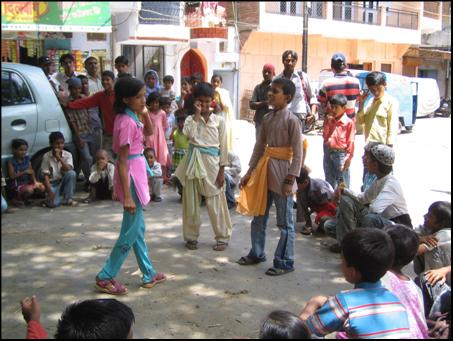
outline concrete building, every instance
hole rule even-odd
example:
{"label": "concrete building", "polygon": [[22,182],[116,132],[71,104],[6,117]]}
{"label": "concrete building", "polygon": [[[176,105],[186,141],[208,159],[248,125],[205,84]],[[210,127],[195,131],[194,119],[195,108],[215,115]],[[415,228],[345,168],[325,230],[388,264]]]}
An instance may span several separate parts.
{"label": "concrete building", "polygon": [[224,81],[223,87],[229,90],[232,98],[238,98],[239,78],[238,70],[239,58],[239,51],[234,27],[226,25],[226,9],[219,2],[189,2],[153,1],[151,2],[111,2],[112,22],[112,47],[114,58],[120,55],[126,55],[129,60],[130,72],[138,78],[142,78],[145,72],[151,68],[158,72],[161,80],[164,75],[171,75],[175,78],[174,89],[179,95],[181,77],[190,75],[196,72],[201,73],[205,81],[209,81],[213,73],[222,74]]}
{"label": "concrete building", "polygon": [[[403,64],[403,58],[411,46],[420,46],[422,34],[430,28],[441,27],[441,17],[432,18],[427,16],[423,2],[321,2],[313,1],[308,3],[309,18],[308,23],[308,74],[312,80],[317,80],[322,69],[330,68],[330,59],[333,53],[338,52],[344,53],[350,68],[382,71],[409,75],[417,69],[409,70],[410,64]],[[281,72],[283,68],[281,57],[282,52],[290,48],[299,52],[299,61],[296,68],[301,69],[303,18],[303,2],[287,1],[285,2],[224,2],[228,15],[228,22],[233,22],[238,29],[240,40],[240,86],[239,93],[240,99],[241,117],[249,119],[254,115],[248,108],[248,103],[255,85],[262,80],[261,69],[264,64],[269,62],[275,64],[277,72]]]}

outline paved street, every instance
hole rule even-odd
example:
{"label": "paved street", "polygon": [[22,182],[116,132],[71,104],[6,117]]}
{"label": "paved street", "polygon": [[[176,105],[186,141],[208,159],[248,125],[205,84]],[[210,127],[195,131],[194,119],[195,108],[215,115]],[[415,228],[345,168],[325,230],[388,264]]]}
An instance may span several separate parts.
{"label": "paved street", "polygon": [[[338,255],[329,253],[321,244],[325,237],[297,235],[296,244],[296,271],[283,277],[270,278],[263,273],[271,264],[272,256],[279,238],[274,212],[269,222],[267,249],[268,261],[253,267],[242,267],[234,262],[247,253],[250,245],[249,228],[251,219],[232,212],[233,236],[229,248],[223,253],[212,251],[214,240],[207,214],[204,208],[199,250],[189,251],[183,245],[181,233],[181,207],[176,193],[166,187],[164,202],[148,205],[145,215],[147,226],[146,237],[152,261],[157,269],[168,274],[168,281],[149,290],[139,288],[140,274],[134,255],[130,254],[117,278],[129,287],[129,295],[117,298],[130,305],[135,314],[134,338],[206,338],[257,337],[260,320],[273,309],[283,309],[298,313],[310,297],[321,294],[329,295],[350,287],[341,276]],[[42,321],[51,337],[55,331],[57,321],[65,306],[76,300],[110,296],[94,292],[94,279],[117,237],[122,217],[122,208],[118,202],[104,201],[72,208],[64,207],[50,210],[39,207],[33,207],[2,215],[2,338],[24,338],[26,329],[19,307],[19,299],[36,293],[42,305]],[[418,119],[412,133],[399,135],[396,145],[396,159],[394,174],[401,181],[414,225],[421,223],[429,205],[436,200],[451,200],[451,120],[446,118]],[[323,177],[321,136],[310,134],[307,164],[312,170],[312,177]],[[352,165],[352,189],[358,190],[361,183],[362,170],[363,134],[356,138],[356,150]],[[241,143],[242,139],[254,137],[254,130],[244,129],[237,144],[240,148],[243,167],[246,168],[251,143]],[[86,195],[80,192],[78,198]]]}

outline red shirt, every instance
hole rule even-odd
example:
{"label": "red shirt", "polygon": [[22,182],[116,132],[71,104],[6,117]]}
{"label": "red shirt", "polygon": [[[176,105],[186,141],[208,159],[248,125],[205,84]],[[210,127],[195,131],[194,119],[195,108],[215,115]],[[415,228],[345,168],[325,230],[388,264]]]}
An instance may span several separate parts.
{"label": "red shirt", "polygon": [[46,331],[42,325],[38,322],[31,319],[28,323],[27,328],[27,332],[26,339],[48,339],[48,335]]}
{"label": "red shirt", "polygon": [[338,119],[330,117],[332,116],[327,116],[324,121],[324,125],[323,134],[324,142],[327,147],[333,149],[340,149],[346,151],[346,159],[352,160],[354,149],[355,129],[355,125],[353,121],[345,113]]}
{"label": "red shirt", "polygon": [[113,125],[116,115],[113,108],[115,98],[114,91],[109,95],[106,94],[105,91],[100,91],[91,96],[78,100],[69,103],[68,106],[69,109],[80,109],[89,108],[97,106],[101,108],[99,109],[101,110],[104,128],[104,132],[111,137],[113,134]]}

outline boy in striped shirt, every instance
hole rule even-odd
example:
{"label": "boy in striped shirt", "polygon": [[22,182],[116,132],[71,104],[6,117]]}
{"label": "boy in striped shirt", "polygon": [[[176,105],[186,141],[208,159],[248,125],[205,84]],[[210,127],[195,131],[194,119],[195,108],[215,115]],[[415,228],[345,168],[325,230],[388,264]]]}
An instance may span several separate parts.
{"label": "boy in striped shirt", "polygon": [[318,296],[310,299],[300,317],[305,323],[311,334],[315,336],[321,337],[336,331],[339,332],[336,338],[364,338],[397,339],[411,338],[407,312],[400,300],[392,293],[383,287],[380,280],[391,266],[394,258],[394,246],[390,237],[386,232],[373,228],[361,228],[350,232],[344,237],[342,244],[341,268],[346,280],[355,285],[354,289],[342,291],[333,297]]}

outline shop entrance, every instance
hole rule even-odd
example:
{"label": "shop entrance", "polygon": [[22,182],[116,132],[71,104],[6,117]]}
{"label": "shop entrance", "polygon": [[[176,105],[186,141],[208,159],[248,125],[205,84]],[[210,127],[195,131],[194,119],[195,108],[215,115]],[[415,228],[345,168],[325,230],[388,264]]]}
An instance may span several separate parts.
{"label": "shop entrance", "polygon": [[201,74],[203,81],[206,81],[207,73],[207,64],[206,59],[200,50],[196,49],[191,49],[183,56],[181,63],[181,77],[189,77],[195,73]]}

